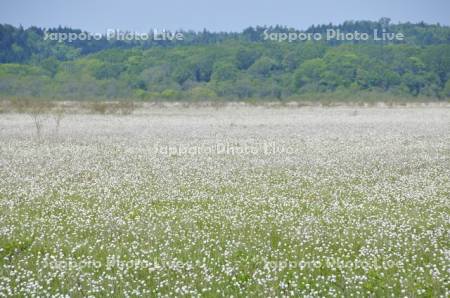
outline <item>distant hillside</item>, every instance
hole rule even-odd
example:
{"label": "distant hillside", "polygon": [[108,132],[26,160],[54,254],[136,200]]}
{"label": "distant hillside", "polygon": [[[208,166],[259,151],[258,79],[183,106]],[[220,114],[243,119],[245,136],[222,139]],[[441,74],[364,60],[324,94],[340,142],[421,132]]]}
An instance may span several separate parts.
{"label": "distant hillside", "polygon": [[[390,24],[389,19],[384,18],[377,22],[367,21],[351,21],[338,25],[327,25],[313,26],[304,31],[279,26],[248,28],[240,33],[191,32],[180,32],[184,39],[180,41],[160,40],[131,41],[109,40],[104,36],[94,39],[59,42],[50,38],[57,34],[84,33],[70,28],[45,29],[34,27],[25,29],[0,24],[0,94],[4,97],[38,97],[54,99],[108,99],[131,98],[143,100],[240,100],[249,98],[268,99],[294,99],[314,95],[338,93],[343,94],[376,93],[402,97],[425,97],[442,100],[450,97],[450,27],[420,23]],[[296,37],[316,34],[325,36],[330,29],[342,34],[358,32],[368,34],[369,40],[333,40],[287,41],[285,37]],[[375,29],[379,33],[394,34],[401,33],[405,39],[377,41],[372,36]]]}

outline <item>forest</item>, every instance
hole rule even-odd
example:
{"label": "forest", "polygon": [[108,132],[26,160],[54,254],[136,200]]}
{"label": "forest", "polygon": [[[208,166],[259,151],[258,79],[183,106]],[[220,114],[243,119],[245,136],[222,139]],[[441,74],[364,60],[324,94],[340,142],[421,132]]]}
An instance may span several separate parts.
{"label": "forest", "polygon": [[[303,31],[282,26],[264,26],[250,27],[240,32],[181,31],[184,37],[183,41],[163,40],[130,41],[110,40],[104,36],[98,40],[55,41],[43,37],[51,33],[82,33],[81,29],[61,28],[16,27],[6,24],[0,25],[0,96],[4,98],[43,98],[53,100],[120,100],[127,99],[148,101],[159,100],[171,101],[208,100],[297,100],[327,97],[339,99],[366,96],[430,100],[447,100],[450,96],[450,27],[438,24],[412,23],[391,23],[389,19],[383,18],[378,21],[348,21],[338,25],[329,24],[312,26]],[[321,40],[284,42],[264,39],[266,32],[289,33],[324,33],[330,28],[344,32],[364,32],[370,34],[375,30],[402,34],[405,38],[400,41],[357,41]]]}

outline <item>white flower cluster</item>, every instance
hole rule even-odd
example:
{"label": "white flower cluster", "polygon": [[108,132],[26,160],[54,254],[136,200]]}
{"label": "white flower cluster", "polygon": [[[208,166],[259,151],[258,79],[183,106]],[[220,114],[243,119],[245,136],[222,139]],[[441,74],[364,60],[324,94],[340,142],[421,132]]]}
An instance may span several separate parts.
{"label": "white flower cluster", "polygon": [[[361,108],[354,114],[354,108],[251,108],[245,107],[219,108],[173,108],[142,111],[137,115],[122,116],[70,115],[65,117],[56,136],[48,123],[44,123],[38,140],[32,119],[26,115],[0,114],[0,297],[189,296],[215,296],[388,297],[449,297],[450,157],[450,109],[429,107],[381,108]],[[154,153],[154,146],[212,146],[218,142],[236,145],[274,144],[295,149],[282,154],[161,154]]]}

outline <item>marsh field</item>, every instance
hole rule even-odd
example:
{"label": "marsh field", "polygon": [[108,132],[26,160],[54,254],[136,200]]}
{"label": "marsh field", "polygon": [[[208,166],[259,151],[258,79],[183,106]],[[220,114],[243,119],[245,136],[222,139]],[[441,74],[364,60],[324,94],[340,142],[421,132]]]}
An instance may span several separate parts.
{"label": "marsh field", "polygon": [[376,106],[372,107],[273,107],[238,105],[219,107],[183,107],[174,105],[142,107],[128,115],[72,113],[57,114],[0,113],[0,297],[137,297],[141,296],[248,297],[302,296],[319,297],[449,297],[450,220],[450,109],[448,105],[421,105],[397,107]]}

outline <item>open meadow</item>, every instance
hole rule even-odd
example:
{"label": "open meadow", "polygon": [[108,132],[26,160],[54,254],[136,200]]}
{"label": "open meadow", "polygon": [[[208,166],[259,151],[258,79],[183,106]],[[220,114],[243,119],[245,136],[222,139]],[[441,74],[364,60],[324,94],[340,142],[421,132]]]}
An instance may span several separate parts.
{"label": "open meadow", "polygon": [[318,107],[270,107],[233,104],[221,107],[143,106],[128,115],[82,113],[48,114],[0,113],[0,297],[78,297],[199,296],[270,297],[279,296],[362,297],[449,297],[450,293],[450,110],[448,105],[422,105],[395,107]]}

